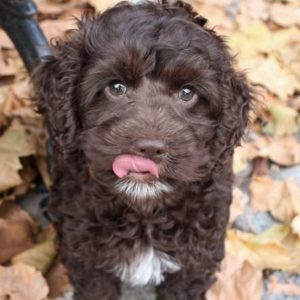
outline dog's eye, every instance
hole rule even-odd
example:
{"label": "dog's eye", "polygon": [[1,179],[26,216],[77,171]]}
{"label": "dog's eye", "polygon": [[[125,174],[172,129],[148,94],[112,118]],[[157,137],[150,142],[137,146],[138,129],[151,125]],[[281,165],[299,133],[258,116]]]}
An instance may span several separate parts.
{"label": "dog's eye", "polygon": [[180,90],[179,95],[180,99],[184,101],[188,101],[192,100],[195,94],[195,92],[193,88],[191,87],[185,86],[187,87],[184,87]]}
{"label": "dog's eye", "polygon": [[120,96],[125,94],[127,90],[127,86],[122,82],[120,81],[116,81],[109,84],[109,90],[112,95],[116,96]]}

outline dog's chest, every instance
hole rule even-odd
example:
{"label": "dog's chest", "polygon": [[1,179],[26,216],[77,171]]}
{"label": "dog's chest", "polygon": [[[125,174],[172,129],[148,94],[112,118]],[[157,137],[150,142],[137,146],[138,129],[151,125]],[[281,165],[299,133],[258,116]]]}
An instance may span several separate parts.
{"label": "dog's chest", "polygon": [[149,248],[136,254],[134,258],[129,261],[124,260],[120,263],[113,269],[113,273],[117,276],[123,281],[128,283],[133,286],[141,286],[149,284],[157,285],[161,283],[164,279],[164,273],[173,273],[179,270],[180,266],[178,262],[173,258],[165,253],[158,251],[154,250],[153,247],[149,247]]}

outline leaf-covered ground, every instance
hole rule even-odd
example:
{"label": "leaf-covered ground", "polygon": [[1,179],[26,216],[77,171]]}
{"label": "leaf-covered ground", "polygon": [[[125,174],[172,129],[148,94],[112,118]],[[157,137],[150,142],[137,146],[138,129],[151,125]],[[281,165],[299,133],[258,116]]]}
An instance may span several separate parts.
{"label": "leaf-covered ground", "polygon": [[[208,293],[208,300],[291,300],[300,299],[300,94],[300,0],[205,0],[191,0],[197,11],[208,19],[210,26],[226,37],[233,55],[237,54],[237,68],[247,71],[249,80],[256,88],[259,101],[252,118],[253,124],[243,145],[236,150],[234,164],[236,179],[231,215],[226,244],[226,256],[217,282]],[[30,87],[27,73],[16,51],[4,32],[0,30],[0,243],[0,300],[31,300],[54,299],[71,289],[64,269],[60,263],[54,243],[55,231],[36,215],[32,217],[23,207],[32,212],[36,211],[33,192],[40,188],[41,180],[49,187],[51,182],[47,169],[46,150],[47,133],[43,125],[43,119],[35,111],[34,105],[30,98]],[[48,39],[62,35],[66,29],[74,27],[74,16],[79,16],[82,9],[89,7],[102,10],[118,1],[84,0],[38,0],[39,12],[38,19]],[[21,207],[19,199],[27,199]],[[123,298],[134,300],[132,294]],[[67,293],[64,299],[72,299]]]}

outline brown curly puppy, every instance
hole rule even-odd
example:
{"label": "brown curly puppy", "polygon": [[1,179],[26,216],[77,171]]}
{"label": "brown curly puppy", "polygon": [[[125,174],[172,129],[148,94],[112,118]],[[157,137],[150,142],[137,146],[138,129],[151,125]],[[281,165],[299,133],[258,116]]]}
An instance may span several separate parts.
{"label": "brown curly puppy", "polygon": [[119,299],[121,280],[133,285],[157,285],[158,300],[201,300],[215,279],[214,275],[224,255],[224,240],[232,190],[232,158],[234,147],[239,143],[248,122],[248,114],[253,99],[251,90],[245,82],[244,75],[233,70],[231,57],[222,39],[213,31],[205,27],[205,19],[197,15],[190,6],[180,1],[172,5],[163,0],[159,3],[144,2],[135,5],[124,2],[97,16],[86,15],[78,24],[78,29],[71,31],[66,40],[55,45],[53,55],[35,72],[34,81],[41,111],[45,115],[54,147],[53,186],[50,211],[57,226],[60,251],[75,288],[75,300]]}

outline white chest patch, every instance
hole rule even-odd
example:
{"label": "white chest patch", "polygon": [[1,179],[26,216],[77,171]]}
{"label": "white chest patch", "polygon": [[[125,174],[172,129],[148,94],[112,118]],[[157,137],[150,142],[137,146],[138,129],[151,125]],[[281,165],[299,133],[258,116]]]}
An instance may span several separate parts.
{"label": "white chest patch", "polygon": [[173,273],[179,270],[180,266],[178,262],[173,258],[166,254],[162,252],[156,251],[150,246],[146,251],[137,254],[132,261],[125,261],[116,266],[113,270],[113,273],[117,275],[121,280],[133,286],[143,286],[149,284],[157,285],[161,283],[164,279],[164,273]]}

